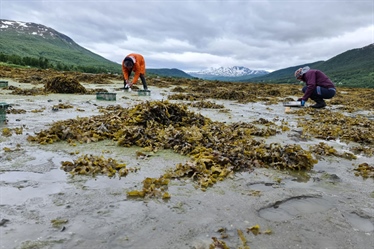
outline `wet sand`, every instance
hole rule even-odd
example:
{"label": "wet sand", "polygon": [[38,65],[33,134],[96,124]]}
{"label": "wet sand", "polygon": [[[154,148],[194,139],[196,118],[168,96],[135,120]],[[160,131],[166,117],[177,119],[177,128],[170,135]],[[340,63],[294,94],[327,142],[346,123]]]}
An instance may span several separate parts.
{"label": "wet sand", "polygon": [[[8,124],[0,126],[11,128],[23,127],[22,135],[0,136],[0,248],[51,248],[100,248],[208,249],[213,242],[212,237],[224,241],[229,248],[243,248],[248,245],[251,249],[276,248],[334,248],[349,248],[371,249],[374,243],[374,180],[355,176],[353,170],[360,162],[369,162],[373,159],[361,156],[354,160],[331,156],[320,159],[311,172],[304,173],[259,169],[249,172],[237,173],[202,192],[190,179],[172,180],[169,186],[170,200],[128,198],[126,192],[140,187],[144,177],[158,177],[178,163],[186,162],[189,158],[167,150],[160,151],[147,158],[138,158],[135,153],[141,149],[136,147],[126,148],[117,146],[115,142],[107,140],[96,143],[70,145],[65,142],[43,145],[27,142],[27,136],[45,129],[54,121],[99,114],[98,106],[119,105],[128,107],[144,101],[167,99],[168,89],[150,86],[152,96],[138,96],[136,92],[123,92],[114,90],[122,86],[121,82],[108,85],[82,84],[87,88],[106,88],[110,92],[117,92],[116,101],[96,100],[96,95],[53,94],[42,96],[23,96],[7,94],[6,90],[0,89],[0,102],[7,102],[17,109],[26,109],[26,114],[7,114]],[[282,104],[266,105],[260,102],[244,104],[223,100],[211,100],[218,104],[223,104],[227,112],[211,109],[189,108],[213,120],[227,123],[240,121],[249,122],[262,118],[269,120],[287,121],[291,129],[275,136],[258,139],[285,144],[299,144],[304,148],[322,141],[314,138],[304,141],[298,139],[297,115],[286,113]],[[115,159],[139,170],[119,179],[105,176],[72,176],[60,169],[62,161],[72,161],[81,154],[101,155]],[[337,141],[324,141],[340,152],[348,151],[350,145]],[[52,110],[52,106],[60,103],[74,105],[72,109]],[[8,80],[10,85],[29,88],[29,85]],[[256,235],[248,229],[258,225],[260,233]],[[11,148],[12,152],[4,152],[4,147]],[[242,231],[246,242],[240,236],[238,231]],[[43,110],[35,113],[31,110]]]}

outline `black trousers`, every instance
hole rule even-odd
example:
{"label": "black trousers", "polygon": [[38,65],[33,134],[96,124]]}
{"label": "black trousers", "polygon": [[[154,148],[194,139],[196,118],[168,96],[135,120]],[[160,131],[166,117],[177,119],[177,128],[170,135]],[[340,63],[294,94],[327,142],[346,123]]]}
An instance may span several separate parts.
{"label": "black trousers", "polygon": [[[144,90],[147,90],[147,85],[146,80],[144,74],[140,74],[140,77],[143,87]],[[132,70],[129,70],[129,78],[132,72]],[[126,85],[126,83],[123,84]]]}
{"label": "black trousers", "polygon": [[[317,86],[310,97],[312,100],[325,99],[330,99],[334,97],[336,93],[336,89],[334,88],[325,88],[318,86]],[[302,90],[304,94],[306,92],[307,86],[304,86]]]}

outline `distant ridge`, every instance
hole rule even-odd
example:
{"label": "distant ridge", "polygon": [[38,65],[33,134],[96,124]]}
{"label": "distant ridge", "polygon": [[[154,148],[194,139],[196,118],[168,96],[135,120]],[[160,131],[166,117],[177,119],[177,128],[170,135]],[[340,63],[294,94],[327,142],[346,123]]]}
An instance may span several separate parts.
{"label": "distant ridge", "polygon": [[244,78],[246,79],[255,77],[268,74],[270,72],[268,72],[264,70],[252,70],[248,68],[240,66],[235,66],[231,67],[226,67],[210,68],[196,72],[187,72],[191,75],[198,78],[206,79],[210,80],[233,81],[239,81],[239,80]]}
{"label": "distant ridge", "polygon": [[349,50],[333,57],[326,61],[320,61],[286,68],[274,71],[264,76],[243,80],[243,82],[249,82],[247,81],[262,83],[293,83],[297,82],[293,76],[295,70],[306,65],[310,66],[312,68],[321,70],[330,77],[337,86],[366,87],[374,88],[374,43],[363,47]]}
{"label": "distant ridge", "polygon": [[[282,69],[269,73],[263,70],[253,70],[243,67],[237,66],[229,68],[219,67],[215,73],[210,72],[205,74],[196,72],[184,72],[176,68],[168,69],[147,69],[147,73],[152,74],[169,77],[175,77],[188,78],[195,77],[209,80],[230,81],[234,82],[273,83],[296,83],[293,73],[298,68],[307,65],[312,68],[319,69],[326,73],[338,86],[369,87],[374,88],[374,43],[361,48],[352,49],[338,55],[326,61],[311,62]],[[0,57],[21,57],[43,58],[56,65],[63,64],[71,66],[67,69],[74,70],[80,67],[93,68],[97,71],[102,72],[121,73],[121,65],[111,61],[84,48],[77,44],[69,37],[53,29],[43,25],[29,22],[23,22],[0,19]],[[19,65],[30,65],[17,63],[15,59],[12,63]]]}
{"label": "distant ridge", "polygon": [[168,77],[186,78],[192,78],[194,77],[190,75],[181,70],[174,68],[170,69],[166,68],[163,68],[159,69],[146,69],[146,73],[149,74],[153,74]]}

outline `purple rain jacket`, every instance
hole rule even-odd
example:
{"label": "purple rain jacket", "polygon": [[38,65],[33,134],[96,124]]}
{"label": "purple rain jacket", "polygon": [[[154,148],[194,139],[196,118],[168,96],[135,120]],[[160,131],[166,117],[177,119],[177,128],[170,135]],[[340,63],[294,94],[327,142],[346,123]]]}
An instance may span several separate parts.
{"label": "purple rain jacket", "polygon": [[305,92],[304,96],[301,98],[306,101],[307,101],[312,94],[313,92],[316,88],[318,86],[328,89],[330,88],[334,88],[335,90],[335,86],[331,80],[322,72],[318,70],[313,69],[309,69],[302,77],[302,81],[306,82],[307,89]]}

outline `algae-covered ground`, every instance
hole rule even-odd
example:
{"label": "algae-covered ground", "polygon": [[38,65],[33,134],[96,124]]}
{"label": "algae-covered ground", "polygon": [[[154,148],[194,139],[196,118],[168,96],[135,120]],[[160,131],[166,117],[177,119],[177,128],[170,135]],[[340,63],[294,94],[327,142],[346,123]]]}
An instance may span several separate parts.
{"label": "algae-covered ground", "polygon": [[[374,220],[373,119],[373,100],[362,101],[362,97],[374,94],[370,89],[338,89],[339,94],[329,102],[326,110],[315,110],[308,107],[286,109],[282,103],[300,97],[300,85],[278,85],[225,84],[195,80],[148,78],[151,96],[139,96],[135,90],[124,93],[122,80],[113,77],[109,79],[72,76],[87,90],[77,93],[52,93],[46,89],[48,76],[39,71],[27,73],[9,70],[0,74],[10,87],[0,89],[0,101],[11,105],[6,114],[7,122],[0,125],[0,248],[158,248],[162,249],[261,248],[353,248],[368,249],[373,247]],[[95,94],[98,90],[116,94],[116,101],[98,100]]]}

